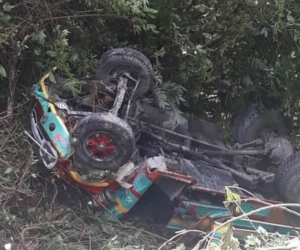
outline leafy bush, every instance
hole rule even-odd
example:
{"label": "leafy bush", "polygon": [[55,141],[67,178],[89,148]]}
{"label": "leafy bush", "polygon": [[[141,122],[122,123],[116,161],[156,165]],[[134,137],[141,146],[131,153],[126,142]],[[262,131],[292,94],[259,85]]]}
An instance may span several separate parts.
{"label": "leafy bush", "polygon": [[289,117],[298,117],[300,87],[298,83],[299,74],[300,4],[293,0],[266,0],[262,1],[248,0],[216,0],[212,1],[198,0],[189,0],[185,1],[173,0],[108,0],[102,1],[88,0],[74,1],[42,0],[37,2],[33,0],[0,2],[0,76],[6,96],[10,96],[7,105],[13,107],[15,97],[39,78],[41,74],[54,65],[61,67],[73,78],[95,74],[96,60],[104,51],[112,48],[128,46],[138,49],[147,55],[157,67],[163,79],[156,86],[164,104],[167,96],[175,109],[179,106],[185,111],[198,115],[208,116],[218,121],[224,119],[230,113],[237,112],[251,101],[257,101],[264,107],[280,108]]}

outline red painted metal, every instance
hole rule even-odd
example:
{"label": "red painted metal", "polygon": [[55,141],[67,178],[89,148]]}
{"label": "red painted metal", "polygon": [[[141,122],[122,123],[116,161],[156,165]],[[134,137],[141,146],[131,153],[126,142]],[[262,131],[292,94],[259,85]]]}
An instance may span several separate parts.
{"label": "red painted metal", "polygon": [[132,186],[129,190],[130,190],[133,195],[137,198],[141,198],[143,196],[141,194],[136,191]]}
{"label": "red painted metal", "polygon": [[41,118],[43,115],[43,110],[41,104],[36,100],[34,103],[34,108],[37,114],[38,118],[38,119],[42,119]]}
{"label": "red painted metal", "polygon": [[87,145],[88,149],[91,154],[91,155],[95,155],[101,157],[101,158],[105,158],[110,156],[115,152],[117,148],[112,139],[109,135],[105,134],[94,134],[94,135],[90,137],[87,141]]}

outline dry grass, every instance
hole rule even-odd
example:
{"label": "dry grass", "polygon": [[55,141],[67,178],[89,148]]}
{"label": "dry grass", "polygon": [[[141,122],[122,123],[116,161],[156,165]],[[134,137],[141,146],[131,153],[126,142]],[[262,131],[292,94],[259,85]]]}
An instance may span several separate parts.
{"label": "dry grass", "polygon": [[[82,200],[86,196],[81,191],[59,180],[56,176],[46,172],[37,164],[33,164],[34,159],[31,144],[28,137],[24,133],[24,129],[30,130],[25,122],[16,121],[9,125],[2,124],[0,130],[0,205],[0,249],[3,249],[5,244],[10,243],[13,250],[53,249],[83,250],[88,249],[122,249],[127,246],[132,250],[136,245],[145,249],[157,249],[161,238],[152,233],[148,232],[144,225],[138,221],[128,222],[122,222],[105,221],[95,214],[85,209],[82,205]],[[117,239],[111,239],[118,234]]]}
{"label": "dry grass", "polygon": [[[29,131],[28,120],[28,115],[23,115],[24,119],[23,123],[19,114],[19,119],[8,125],[3,121],[0,126],[0,249],[4,249],[5,244],[11,244],[11,250],[28,250],[43,249],[80,250],[97,249],[102,250],[163,249],[171,247],[162,247],[163,243],[167,243],[167,239],[161,236],[165,231],[164,227],[161,231],[158,226],[146,224],[139,219],[132,218],[125,221],[107,221],[85,207],[85,199],[87,195],[77,188],[66,183],[47,171],[43,166],[34,163],[34,156],[31,143],[23,130]],[[281,247],[287,242],[282,241]],[[0,122],[5,120],[0,118]]]}

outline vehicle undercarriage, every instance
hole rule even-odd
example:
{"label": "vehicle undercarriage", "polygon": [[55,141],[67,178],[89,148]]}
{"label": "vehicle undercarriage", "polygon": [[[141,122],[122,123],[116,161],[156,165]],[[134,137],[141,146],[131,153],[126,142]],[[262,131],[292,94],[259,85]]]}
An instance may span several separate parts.
{"label": "vehicle undercarriage", "polygon": [[[164,193],[173,218],[168,218],[169,228],[178,228],[174,218],[181,219],[190,227],[185,215],[199,219],[208,218],[199,212],[190,215],[191,207],[220,212],[227,187],[231,187],[242,196],[246,194],[236,186],[246,189],[270,203],[281,200],[289,202],[300,202],[295,194],[299,176],[294,174],[297,169],[297,164],[288,164],[296,155],[289,140],[280,115],[277,111],[261,112],[256,104],[251,104],[245,112],[234,121],[233,133],[236,143],[232,148],[226,144],[220,130],[213,123],[197,118],[191,118],[173,111],[160,109],[151,96],[151,84],[153,76],[153,69],[148,59],[138,51],[127,49],[116,49],[106,53],[100,58],[97,79],[84,79],[79,81],[80,94],[76,96],[63,88],[68,81],[57,69],[49,72],[32,89],[34,104],[31,116],[32,139],[35,145],[37,155],[47,169],[58,172],[60,177],[69,182],[76,183],[91,194],[89,205],[100,209],[120,218],[134,207],[153,185]],[[277,222],[268,212],[260,221]],[[228,218],[234,211],[229,212],[224,208],[222,219]],[[290,169],[289,174],[282,174],[287,163]],[[293,176],[293,186],[287,182]],[[241,206],[246,209],[249,204],[245,202]],[[251,200],[261,206],[266,204]]]}

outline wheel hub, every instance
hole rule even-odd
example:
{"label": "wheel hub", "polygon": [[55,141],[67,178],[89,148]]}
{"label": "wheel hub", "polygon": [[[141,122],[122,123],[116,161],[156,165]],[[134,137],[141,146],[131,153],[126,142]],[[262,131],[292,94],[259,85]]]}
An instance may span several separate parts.
{"label": "wheel hub", "polygon": [[106,147],[106,145],[104,144],[99,144],[98,146],[97,144],[97,149],[100,151],[105,151]]}
{"label": "wheel hub", "polygon": [[92,135],[87,139],[86,148],[87,146],[87,151],[90,155],[99,160],[106,159],[114,156],[115,152],[116,154],[117,147],[110,135],[102,133],[98,133],[93,135]]}
{"label": "wheel hub", "polygon": [[270,157],[272,163],[276,165],[280,165],[283,161],[284,160],[293,154],[294,150],[292,145],[290,141],[284,138],[278,137],[276,138],[271,138],[268,143],[270,145],[268,145],[271,150]]}

